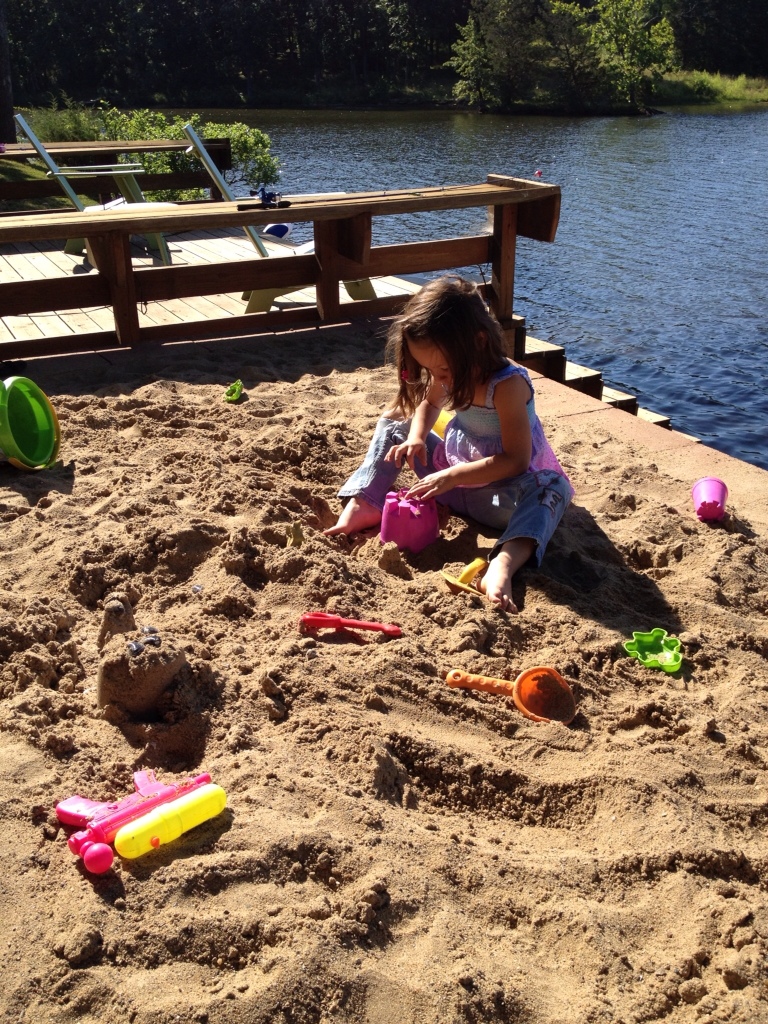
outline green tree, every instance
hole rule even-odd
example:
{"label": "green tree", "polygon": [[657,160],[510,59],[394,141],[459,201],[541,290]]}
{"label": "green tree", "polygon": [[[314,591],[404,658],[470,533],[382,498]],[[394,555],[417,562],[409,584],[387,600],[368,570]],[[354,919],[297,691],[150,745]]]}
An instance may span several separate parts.
{"label": "green tree", "polygon": [[542,49],[543,43],[541,16],[542,6],[547,0],[478,0],[474,9],[485,43],[488,61],[492,69],[493,92],[503,110],[510,108],[516,101],[530,99],[536,91],[536,84],[540,75],[543,57]]}
{"label": "green tree", "polygon": [[768,77],[768,5],[765,0],[667,0],[666,14],[673,28],[682,66],[685,70],[698,70],[736,76],[743,74],[749,76]]}
{"label": "green tree", "polygon": [[553,0],[543,18],[544,32],[550,47],[550,67],[553,83],[553,89],[558,99],[573,109],[585,109],[602,97],[606,89],[605,76],[601,66],[600,55],[593,38],[588,11],[577,4],[558,0]]}
{"label": "green tree", "polygon": [[643,108],[645,80],[661,77],[664,71],[671,70],[676,64],[674,37],[670,22],[664,17],[659,17],[654,0],[597,0],[595,7],[597,19],[593,27],[593,40],[600,49],[603,62],[613,83],[618,97],[627,101],[634,107]]}
{"label": "green tree", "polygon": [[453,89],[454,96],[458,99],[467,102],[470,106],[482,108],[497,101],[493,88],[493,72],[486,45],[475,18],[471,16],[466,24],[458,27],[459,37],[453,46],[453,57],[445,63],[456,72],[458,79]]}

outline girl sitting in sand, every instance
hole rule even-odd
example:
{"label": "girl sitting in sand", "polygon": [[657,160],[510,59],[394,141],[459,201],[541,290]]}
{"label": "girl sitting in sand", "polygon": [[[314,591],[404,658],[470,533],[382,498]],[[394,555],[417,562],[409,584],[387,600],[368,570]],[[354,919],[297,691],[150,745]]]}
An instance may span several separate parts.
{"label": "girl sitting in sand", "polygon": [[[516,612],[511,591],[513,574],[532,557],[537,565],[574,492],[545,437],[534,407],[533,389],[526,370],[507,358],[504,332],[473,283],[452,275],[428,282],[408,303],[389,331],[388,346],[401,380],[396,402],[379,420],[365,460],[339,491],[339,497],[349,498],[336,524],[324,532],[328,535],[351,534],[379,525],[387,492],[392,490],[404,460],[420,479],[407,493],[422,499],[437,498],[453,511],[502,532],[489,557],[489,566],[479,586],[490,602]],[[454,411],[442,440],[432,430],[443,408]]]}

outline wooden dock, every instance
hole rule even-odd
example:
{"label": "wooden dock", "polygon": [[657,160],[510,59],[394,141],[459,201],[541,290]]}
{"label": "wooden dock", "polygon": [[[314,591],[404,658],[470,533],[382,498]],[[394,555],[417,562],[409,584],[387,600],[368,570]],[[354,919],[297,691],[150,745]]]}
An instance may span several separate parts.
{"label": "wooden dock", "polygon": [[[491,174],[485,183],[369,192],[288,197],[279,211],[258,201],[163,204],[136,203],[98,211],[41,213],[0,217],[0,254],[5,258],[0,286],[0,316],[6,336],[1,341],[6,358],[23,358],[95,349],[249,334],[300,324],[331,323],[397,314],[411,290],[393,285],[391,279],[487,263],[491,272],[485,295],[508,335],[515,354],[523,351],[524,325],[513,311],[517,236],[553,242],[561,209],[559,187]],[[393,245],[373,245],[373,221],[385,217],[475,207],[493,209],[490,233],[466,237],[433,239]],[[243,228],[259,231],[275,220],[312,225],[312,252],[284,248],[285,258],[264,258],[246,237]],[[135,250],[135,236],[161,236],[171,241],[170,266]],[[79,247],[85,238],[89,263],[74,263],[65,250]],[[284,296],[303,292],[309,299],[285,302]]]}
{"label": "wooden dock", "polygon": [[[490,266],[490,281],[482,290],[506,332],[514,359],[545,376],[660,425],[670,426],[669,418],[638,409],[637,398],[604,386],[601,373],[567,363],[563,347],[538,340],[526,334],[524,319],[513,312],[517,236],[553,242],[561,209],[559,187],[493,174],[482,184],[372,192],[292,197],[286,209],[265,209],[258,201],[194,203],[161,208],[138,204],[90,215],[74,212],[0,217],[0,359],[24,358],[177,341],[260,334],[302,325],[337,323],[395,315],[419,286],[410,276],[483,264]],[[490,232],[484,235],[373,246],[372,220],[384,216],[485,206],[492,211]],[[313,251],[264,238],[269,257],[260,256],[242,227],[259,230],[277,220],[312,225]],[[171,266],[136,244],[137,236],[163,233],[170,248]],[[90,257],[68,256],[62,240],[86,237]]]}
{"label": "wooden dock", "polygon": [[[51,339],[87,335],[89,348],[99,347],[91,335],[103,332],[106,340],[114,334],[114,318],[109,304],[74,309],[0,315],[0,360],[10,349],[8,343]],[[98,276],[98,271],[84,257],[66,254],[60,242],[42,240],[0,244],[0,284],[60,280],[74,277]],[[140,328],[201,324],[242,316],[247,308],[242,292],[223,292],[206,295],[140,301],[137,308]],[[255,248],[241,229],[232,228],[182,232],[166,235],[175,268],[254,260]],[[419,285],[403,278],[385,276],[371,280],[378,298],[407,297],[418,290]],[[280,309],[315,307],[314,288],[308,287],[287,293],[274,301]],[[163,266],[159,259],[133,241],[131,245],[132,263],[137,269]],[[263,238],[271,259],[294,255],[294,246],[270,239],[266,234]],[[353,301],[342,286],[338,300],[343,306]]]}

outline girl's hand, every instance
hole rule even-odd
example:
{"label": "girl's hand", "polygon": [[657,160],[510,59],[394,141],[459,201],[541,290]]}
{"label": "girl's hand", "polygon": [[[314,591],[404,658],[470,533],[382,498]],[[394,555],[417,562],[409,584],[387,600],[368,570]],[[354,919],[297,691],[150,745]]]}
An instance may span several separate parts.
{"label": "girl's hand", "polygon": [[427,465],[427,450],[425,442],[407,441],[401,444],[393,446],[388,452],[385,457],[385,461],[395,462],[396,467],[401,468],[404,457],[411,470],[415,471],[414,459],[418,459],[423,465]]}
{"label": "girl's hand", "polygon": [[455,485],[453,481],[453,470],[449,468],[426,476],[411,487],[407,493],[407,497],[414,497],[424,500],[437,497],[452,489]]}

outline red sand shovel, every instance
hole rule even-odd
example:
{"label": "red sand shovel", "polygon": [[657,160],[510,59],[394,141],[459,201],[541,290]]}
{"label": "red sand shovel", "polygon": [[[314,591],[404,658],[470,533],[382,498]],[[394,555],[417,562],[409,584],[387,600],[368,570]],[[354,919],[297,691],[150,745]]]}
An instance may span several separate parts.
{"label": "red sand shovel", "polygon": [[568,725],[576,715],[575,699],[568,683],[556,670],[548,667],[534,667],[521,672],[513,682],[468,673],[455,669],[447,673],[446,682],[449,687],[467,688],[511,696],[516,706],[525,717],[536,722],[548,722],[557,721]]}
{"label": "red sand shovel", "polygon": [[397,625],[368,621],[348,619],[334,614],[319,612],[301,614],[300,621],[300,630],[309,629],[314,630],[322,628],[342,629],[347,628],[369,630],[381,632],[390,637],[402,637],[401,628]]}

